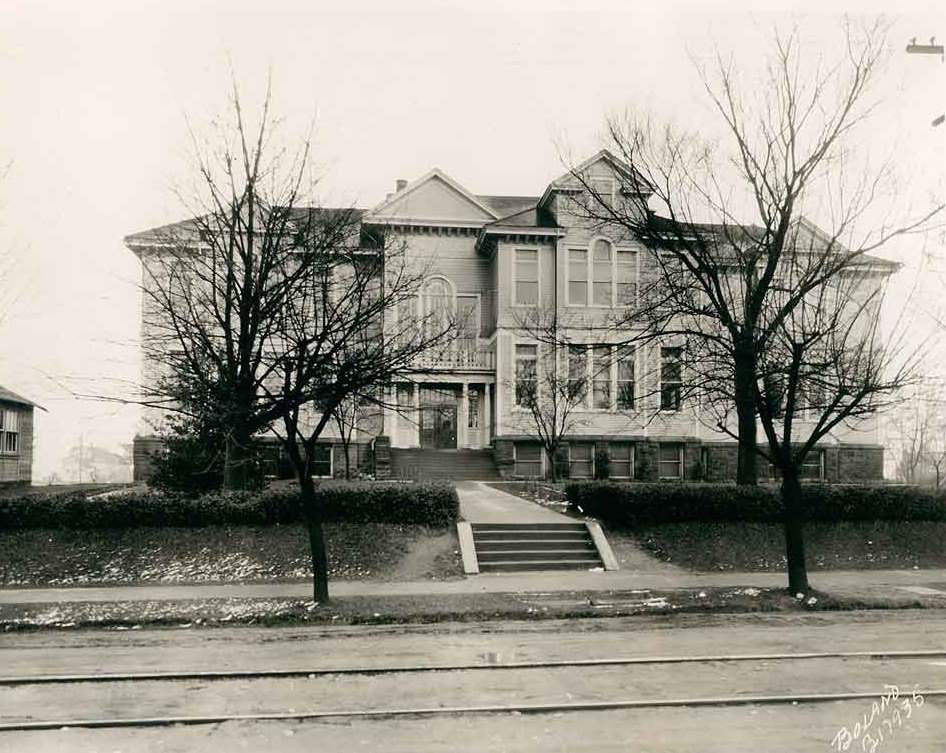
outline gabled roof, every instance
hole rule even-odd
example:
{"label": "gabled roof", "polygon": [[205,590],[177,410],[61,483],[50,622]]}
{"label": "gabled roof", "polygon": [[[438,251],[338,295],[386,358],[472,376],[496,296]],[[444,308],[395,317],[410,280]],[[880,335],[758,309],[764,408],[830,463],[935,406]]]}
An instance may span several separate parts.
{"label": "gabled roof", "polygon": [[594,155],[568,171],[551,182],[538,202],[540,206],[544,206],[554,192],[564,190],[576,190],[581,189],[581,184],[576,176],[585,174],[598,163],[604,163],[617,175],[632,185],[642,193],[652,193],[652,188],[646,179],[637,172],[632,166],[616,157],[608,149],[602,149]]}
{"label": "gabled roof", "polygon": [[[438,208],[430,205],[431,195],[437,191],[444,200],[452,202],[454,213],[460,207],[466,207],[468,217],[462,218],[457,216],[455,222],[474,226],[495,220],[500,216],[495,209],[470,192],[439,169],[435,167],[423,176],[391,195],[367,213],[366,221],[371,222],[399,221],[410,222],[428,222],[437,223],[448,222],[454,218],[438,215]],[[412,198],[420,197],[420,202],[412,202]]]}
{"label": "gabled roof", "polygon": [[44,408],[13,392],[1,386],[0,387],[0,402],[4,402],[13,403],[30,407],[40,408],[41,410],[45,410]]}

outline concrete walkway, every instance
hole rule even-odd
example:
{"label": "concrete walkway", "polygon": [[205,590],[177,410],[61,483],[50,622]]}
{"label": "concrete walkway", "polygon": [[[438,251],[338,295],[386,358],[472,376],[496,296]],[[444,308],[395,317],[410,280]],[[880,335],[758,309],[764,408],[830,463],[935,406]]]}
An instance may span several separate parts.
{"label": "concrete walkway", "polygon": [[[664,574],[618,571],[567,571],[491,573],[453,580],[421,580],[396,582],[374,581],[333,581],[329,586],[334,597],[426,596],[494,593],[543,593],[589,591],[671,590],[689,588],[724,587],[784,588],[788,577],[783,573],[747,573],[741,572]],[[14,589],[0,590],[0,604],[25,604],[79,602],[151,601],[238,598],[308,598],[311,594],[311,583],[307,581],[287,583],[207,585]],[[871,596],[894,594],[898,596],[921,595],[942,598],[946,607],[946,570],[827,571],[810,573],[809,578],[813,588],[837,594]]]}
{"label": "concrete walkway", "polygon": [[576,523],[576,519],[566,516],[514,495],[496,489],[483,482],[468,481],[455,484],[460,502],[460,511],[462,519],[471,523]]}

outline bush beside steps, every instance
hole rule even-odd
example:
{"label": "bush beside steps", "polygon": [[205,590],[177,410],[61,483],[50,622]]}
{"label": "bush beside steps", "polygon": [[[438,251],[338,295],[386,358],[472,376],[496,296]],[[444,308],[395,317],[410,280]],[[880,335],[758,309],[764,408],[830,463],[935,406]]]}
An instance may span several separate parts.
{"label": "bush beside steps", "polygon": [[[772,486],[738,486],[730,484],[684,483],[635,483],[585,482],[567,484],[565,490],[570,508],[617,526],[631,528],[668,523],[701,522],[782,522],[782,506],[779,489]],[[922,487],[869,485],[818,485],[803,486],[804,515],[806,520],[826,522],[882,520],[907,521],[946,521],[946,492]]]}

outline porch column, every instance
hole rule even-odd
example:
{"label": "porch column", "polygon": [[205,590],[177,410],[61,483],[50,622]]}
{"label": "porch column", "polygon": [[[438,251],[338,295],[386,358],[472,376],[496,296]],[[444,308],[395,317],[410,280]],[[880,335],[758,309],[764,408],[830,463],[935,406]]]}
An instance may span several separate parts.
{"label": "porch column", "polygon": [[468,438],[469,410],[469,384],[463,381],[461,397],[457,431],[458,437],[458,447],[467,447],[469,444]]}
{"label": "porch column", "polygon": [[491,399],[490,392],[490,384],[484,383],[483,387],[484,399],[481,420],[483,435],[483,446],[489,446],[491,439],[492,433]]}
{"label": "porch column", "polygon": [[409,417],[409,421],[411,436],[410,446],[416,447],[420,447],[420,386],[418,382],[412,382],[412,405],[413,409]]}

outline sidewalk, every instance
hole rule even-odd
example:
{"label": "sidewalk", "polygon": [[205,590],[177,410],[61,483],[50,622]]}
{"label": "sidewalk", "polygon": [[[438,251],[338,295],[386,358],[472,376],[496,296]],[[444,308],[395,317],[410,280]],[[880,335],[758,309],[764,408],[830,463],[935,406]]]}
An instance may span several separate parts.
{"label": "sidewalk", "polygon": [[[439,596],[473,594],[496,594],[551,593],[694,589],[714,587],[784,588],[787,582],[785,573],[689,573],[669,575],[623,571],[547,571],[481,574],[455,580],[424,580],[393,582],[367,580],[330,582],[332,597]],[[92,587],[0,590],[0,604],[76,603],[134,601],[166,601],[219,599],[306,598],[311,595],[311,582],[301,581],[291,583]],[[946,607],[946,570],[821,571],[810,573],[810,585],[817,590],[845,596],[920,595],[941,598]]]}
{"label": "sidewalk", "polygon": [[456,483],[456,488],[460,503],[461,518],[465,521],[472,523],[576,523],[575,519],[564,515],[522,498],[496,489],[483,482],[468,481]]}

